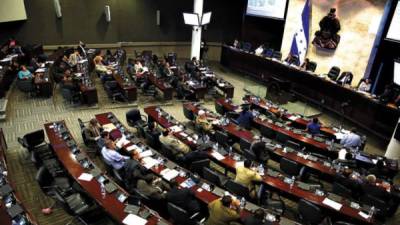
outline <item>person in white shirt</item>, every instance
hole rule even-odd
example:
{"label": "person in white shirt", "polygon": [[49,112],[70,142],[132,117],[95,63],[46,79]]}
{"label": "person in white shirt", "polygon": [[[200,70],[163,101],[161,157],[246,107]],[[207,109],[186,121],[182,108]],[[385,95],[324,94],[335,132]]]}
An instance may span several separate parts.
{"label": "person in white shirt", "polygon": [[360,83],[358,87],[358,91],[367,92],[369,92],[371,88],[371,83],[370,79],[366,78],[367,79],[363,79]]}
{"label": "person in white shirt", "polygon": [[129,161],[130,157],[121,155],[121,154],[116,151],[116,147],[114,142],[110,140],[106,140],[105,144],[106,145],[102,148],[101,153],[105,162],[106,163],[114,168],[114,169],[119,170],[125,166],[128,159]]}
{"label": "person in white shirt", "polygon": [[264,45],[260,45],[255,51],[255,55],[260,56],[261,56],[264,50]]}
{"label": "person in white shirt", "polygon": [[69,59],[68,57],[68,62],[71,67],[75,67],[78,63],[78,62],[80,59],[81,58],[79,53],[78,49],[74,49],[74,52],[70,54]]}
{"label": "person in white shirt", "polygon": [[340,144],[341,144],[345,147],[357,148],[361,146],[362,144],[361,137],[357,134],[355,132],[355,128],[351,128],[349,133],[343,135],[343,137],[341,140]]}

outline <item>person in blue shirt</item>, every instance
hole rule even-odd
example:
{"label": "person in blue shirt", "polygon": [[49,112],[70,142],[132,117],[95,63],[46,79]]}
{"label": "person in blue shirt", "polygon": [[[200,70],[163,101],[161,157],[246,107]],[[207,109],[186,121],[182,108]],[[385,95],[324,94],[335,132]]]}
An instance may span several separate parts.
{"label": "person in blue shirt", "polygon": [[349,130],[351,131],[343,135],[343,137],[340,142],[344,147],[351,148],[357,148],[361,147],[362,143],[362,141],[360,135],[356,134],[356,130],[354,127]]}
{"label": "person in blue shirt", "polygon": [[321,133],[320,132],[321,125],[318,119],[319,118],[313,118],[312,121],[307,124],[307,126],[306,131],[313,135],[317,135]]}
{"label": "person in blue shirt", "polygon": [[250,111],[248,106],[244,106],[242,110],[239,115],[239,116],[236,121],[238,125],[246,129],[251,129],[251,125],[253,118],[253,113]]}
{"label": "person in blue shirt", "polygon": [[23,65],[22,64],[21,69],[18,73],[18,78],[22,80],[31,79],[33,77],[31,72],[27,69],[25,65]]}

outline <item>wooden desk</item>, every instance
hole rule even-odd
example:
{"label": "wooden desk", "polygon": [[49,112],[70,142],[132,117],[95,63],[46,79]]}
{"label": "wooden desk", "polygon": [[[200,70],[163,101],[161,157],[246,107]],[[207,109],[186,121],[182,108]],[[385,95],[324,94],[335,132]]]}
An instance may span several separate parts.
{"label": "wooden desk", "polygon": [[214,85],[213,86],[218,89],[224,93],[226,98],[233,98],[234,94],[234,87],[232,84],[220,77],[216,77],[218,76],[212,72],[212,75],[207,75],[210,71],[204,70],[200,68],[199,67],[200,79],[211,81],[210,82]]}
{"label": "wooden desk", "polygon": [[127,99],[130,102],[136,101],[137,99],[137,90],[136,86],[132,83],[126,83],[121,76],[121,75],[115,72],[113,72],[113,76],[114,80],[118,83],[119,88],[121,89],[123,94]]}
{"label": "wooden desk", "polygon": [[[24,211],[24,213],[23,213],[27,218],[33,225],[37,225],[38,224],[34,217],[27,211],[17,192],[16,191],[14,183],[9,179],[14,175],[10,174],[7,168],[7,160],[6,156],[7,144],[5,140],[4,135],[2,128],[0,128],[0,171],[7,171],[8,173],[7,177],[5,179],[6,183],[10,185],[12,187],[14,196],[16,200],[16,204],[20,205]],[[3,201],[0,198],[0,224],[3,225],[12,225],[12,219],[9,215],[7,211],[7,209]]]}
{"label": "wooden desk", "polygon": [[[120,202],[115,195],[115,192],[111,193],[107,193],[103,199],[100,187],[100,183],[94,178],[90,181],[84,181],[78,179],[81,174],[88,171],[76,160],[74,154],[70,150],[65,141],[57,135],[53,128],[53,123],[47,123],[44,125],[46,132],[47,136],[59,161],[63,164],[65,168],[71,176],[85,191],[90,197],[96,201],[98,205],[104,209],[114,220],[121,224],[124,224],[122,222],[128,214],[124,212],[125,204]],[[148,225],[156,225],[159,219],[160,218],[152,214],[148,219]],[[115,184],[120,192],[124,193],[128,196],[127,192],[120,187],[116,184]],[[94,165],[94,164],[90,159],[85,152],[81,150],[81,153],[85,155],[88,160]],[[68,129],[66,126],[64,121],[59,121],[55,123],[59,123],[64,124],[65,128]],[[108,178],[111,183],[112,179],[103,174],[104,177]],[[71,138],[73,139],[72,135],[70,134]]]}
{"label": "wooden desk", "polygon": [[164,100],[171,100],[173,97],[173,87],[162,79],[157,78],[155,74],[151,73],[147,73],[147,77],[149,81],[159,89],[164,95]]}
{"label": "wooden desk", "polygon": [[[358,214],[360,211],[350,207],[350,203],[344,200],[341,202],[343,205],[339,212],[322,203],[326,196],[319,196],[312,192],[303,190],[296,185],[291,189],[289,184],[285,183],[283,180],[283,176],[277,178],[266,175],[263,178],[263,183],[283,194],[287,195],[291,198],[301,199],[305,199],[331,211],[329,213],[337,214],[348,217],[351,220],[355,220],[359,222],[364,222],[372,224],[374,223],[374,219],[368,220],[365,219]],[[211,148],[208,152],[209,157],[214,161],[232,172],[236,173],[236,160],[229,156],[225,156],[224,160],[219,160],[215,158],[212,154]],[[151,113],[148,115],[166,129],[176,124],[169,123],[167,119],[157,116],[153,116],[158,112],[152,110],[155,107],[149,107],[145,108],[145,113]],[[193,145],[194,143],[182,138],[185,135],[179,135],[176,133],[173,135],[183,142],[189,145]]]}
{"label": "wooden desk", "polygon": [[34,75],[34,85],[36,86],[38,93],[39,96],[41,96],[49,98],[53,93],[53,82],[50,76],[50,71],[47,67],[45,72],[35,72]]}
{"label": "wooden desk", "polygon": [[81,92],[82,98],[82,102],[88,105],[93,105],[97,103],[98,103],[98,99],[97,90],[95,86],[89,86],[82,83],[80,83],[79,87]]}
{"label": "wooden desk", "polygon": [[[141,148],[150,149],[155,155],[152,157],[156,159],[161,159],[165,162],[163,165],[159,165],[153,166],[150,170],[154,173],[162,177],[161,172],[168,167],[164,166],[167,164],[173,164],[174,167],[168,169],[174,169],[180,171],[184,171],[186,175],[185,177],[178,175],[175,179],[179,184],[183,183],[191,173],[191,172],[185,169],[180,167],[153,149],[152,149],[145,144],[138,140],[135,144]],[[201,185],[197,184],[189,188],[194,192],[197,199],[205,204],[208,204],[213,201],[221,197],[210,191],[202,188]],[[112,115],[113,118],[116,118],[114,114],[110,113],[104,113],[95,115],[96,118],[101,126],[112,123],[113,122],[109,119],[109,115]],[[294,220],[293,222],[286,218],[282,217],[280,218],[280,222],[275,222],[271,224],[294,224]],[[245,209],[241,211],[241,218],[243,219],[252,214],[249,208],[245,208]],[[258,207],[249,202],[245,205],[250,207],[253,210],[260,207]],[[130,142],[130,143],[122,147],[128,152],[126,149],[134,143]],[[200,183],[206,183],[210,185],[207,181],[201,179]],[[116,136],[122,135],[119,130],[115,130],[112,132],[120,132]],[[143,161],[138,161],[143,165]],[[117,123],[122,124],[121,121]],[[131,153],[131,154],[133,158],[133,154]]]}
{"label": "wooden desk", "polygon": [[[225,66],[248,74],[257,79],[263,83],[267,83],[274,79],[279,79],[291,82],[291,91],[313,103],[325,108],[340,115],[377,135],[383,139],[389,141],[393,133],[396,124],[400,115],[400,110],[394,109],[379,102],[366,95],[345,87],[340,86],[329,80],[308,72],[299,70],[293,67],[285,65],[279,62],[235,49],[229,46],[224,45],[222,48],[221,59],[221,64]],[[343,109],[341,105],[345,102],[349,102],[349,107]]]}

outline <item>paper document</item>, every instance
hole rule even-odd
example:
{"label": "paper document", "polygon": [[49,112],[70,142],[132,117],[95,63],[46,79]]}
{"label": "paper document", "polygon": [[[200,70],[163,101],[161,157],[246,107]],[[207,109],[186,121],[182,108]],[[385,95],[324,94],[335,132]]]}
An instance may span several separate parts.
{"label": "paper document", "polygon": [[124,135],[122,138],[120,138],[116,144],[117,147],[120,148],[121,148],[125,145],[129,143],[129,142]]}
{"label": "paper document", "polygon": [[162,170],[160,174],[164,177],[162,178],[167,179],[165,180],[170,181],[175,178],[179,175],[179,172],[177,170],[171,169],[164,169],[163,172]]}
{"label": "paper document", "polygon": [[148,169],[152,168],[154,166],[159,164],[159,161],[151,157],[145,157],[147,158],[143,158],[142,160],[144,164],[144,167]]}
{"label": "paper document", "polygon": [[300,118],[297,116],[293,116],[293,115],[288,118],[288,119],[292,121],[294,121]]}
{"label": "paper document", "polygon": [[169,128],[172,132],[174,132],[175,133],[183,131],[181,130],[183,129],[179,126],[176,125]]}
{"label": "paper document", "polygon": [[136,145],[132,145],[130,146],[125,149],[129,152],[131,152],[131,151],[135,150],[139,152],[140,152],[138,146]]}
{"label": "paper document", "polygon": [[47,70],[44,68],[39,68],[34,72],[39,73],[43,73]]}
{"label": "paper document", "polygon": [[339,203],[328,198],[325,198],[322,203],[326,205],[331,207],[336,210],[339,211],[343,205]]}
{"label": "paper document", "polygon": [[133,214],[129,214],[122,222],[124,223],[122,224],[129,225],[143,225],[147,224],[148,221],[147,220],[142,218],[138,216]]}
{"label": "paper document", "polygon": [[153,155],[153,152],[151,150],[147,150],[139,154],[139,158],[143,158],[148,157]]}
{"label": "paper document", "polygon": [[237,161],[235,164],[235,168],[242,167],[244,167],[244,161]]}
{"label": "paper document", "polygon": [[91,181],[93,179],[93,175],[92,175],[88,173],[83,173],[77,178],[80,180],[87,181]]}
{"label": "paper document", "polygon": [[223,155],[216,151],[213,151],[211,154],[213,157],[220,161],[226,158],[223,156]]}
{"label": "paper document", "polygon": [[369,215],[361,211],[358,213],[358,214],[365,219],[368,219],[369,217]]}
{"label": "paper document", "polygon": [[115,125],[111,123],[107,124],[106,124],[102,126],[104,130],[105,131],[109,132],[115,129],[116,129]]}

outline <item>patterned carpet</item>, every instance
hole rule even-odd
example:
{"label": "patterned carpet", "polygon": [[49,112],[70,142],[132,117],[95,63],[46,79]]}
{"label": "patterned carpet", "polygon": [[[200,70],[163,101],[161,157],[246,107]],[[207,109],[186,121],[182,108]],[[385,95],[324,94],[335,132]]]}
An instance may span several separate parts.
{"label": "patterned carpet", "polygon": [[[96,86],[98,91],[99,101],[98,105],[94,107],[79,106],[75,107],[69,105],[64,102],[57,87],[53,98],[48,99],[30,98],[16,89],[11,90],[7,112],[7,120],[0,123],[5,133],[7,143],[9,147],[7,154],[10,173],[17,187],[17,191],[25,204],[38,221],[40,225],[65,225],[72,218],[61,209],[56,208],[51,215],[46,216],[41,213],[41,209],[49,206],[53,204],[53,200],[45,196],[41,191],[34,178],[36,169],[27,158],[27,154],[23,148],[17,143],[17,137],[21,137],[27,133],[39,129],[43,129],[43,123],[58,120],[65,120],[67,125],[78,142],[82,143],[79,126],[77,118],[81,118],[84,121],[88,121],[97,113],[112,111],[121,121],[125,123],[125,112],[132,107],[137,107],[142,110],[144,106],[155,104],[162,105],[165,110],[173,115],[180,121],[187,121],[184,116],[182,111],[181,102],[176,100],[165,102],[159,99],[154,99],[147,97],[142,97],[139,92],[139,99],[136,104],[118,103],[112,103],[107,97],[100,82],[96,77]],[[234,102],[240,103],[241,98],[244,94],[243,88],[250,89],[264,97],[265,93],[265,88],[245,77],[228,71],[217,64],[213,64],[214,70],[235,86],[235,95]],[[381,145],[379,141],[371,137],[367,147],[367,151],[383,154],[379,147]],[[305,106],[300,103],[288,105],[289,110],[303,111]],[[211,98],[203,102],[206,107],[214,110],[214,103]],[[400,224],[400,212],[396,215],[389,224]],[[323,121],[335,121],[334,117],[324,116]],[[308,112],[317,112],[319,111],[308,106]],[[290,206],[295,207],[296,203],[287,201]],[[97,224],[108,224],[103,221]]]}

